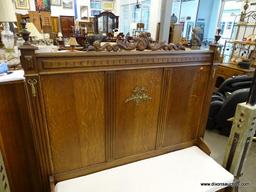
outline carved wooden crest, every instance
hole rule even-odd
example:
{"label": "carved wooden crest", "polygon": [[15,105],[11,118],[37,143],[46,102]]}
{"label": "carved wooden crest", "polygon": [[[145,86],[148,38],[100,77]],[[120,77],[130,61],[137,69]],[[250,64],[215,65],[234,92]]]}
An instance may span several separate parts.
{"label": "carved wooden crest", "polygon": [[139,36],[139,37],[134,38],[134,40],[132,42],[125,39],[118,39],[114,45],[109,43],[107,43],[101,46],[101,45],[100,41],[95,41],[93,44],[93,46],[91,46],[86,50],[89,51],[107,51],[111,52],[112,51],[117,52],[123,50],[129,51],[134,50],[142,51],[146,50],[150,50],[154,51],[161,50],[169,51],[174,50],[185,50],[185,47],[180,44],[176,44],[172,43],[168,44],[163,43],[153,42],[151,38],[149,33],[141,33]]}

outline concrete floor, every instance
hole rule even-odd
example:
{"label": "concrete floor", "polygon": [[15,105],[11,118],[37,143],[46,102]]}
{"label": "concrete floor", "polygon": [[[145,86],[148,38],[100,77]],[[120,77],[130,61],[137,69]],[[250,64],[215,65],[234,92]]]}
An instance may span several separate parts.
{"label": "concrete floor", "polygon": [[[256,142],[253,142],[246,163],[245,161],[244,174],[240,179],[242,184],[243,183],[248,183],[248,185],[239,188],[239,192],[256,192]],[[223,162],[225,153],[226,145],[228,138],[228,137],[220,135],[220,134],[215,131],[211,131],[207,130],[205,136],[205,140],[209,146],[212,152],[211,155],[218,163],[222,164]]]}

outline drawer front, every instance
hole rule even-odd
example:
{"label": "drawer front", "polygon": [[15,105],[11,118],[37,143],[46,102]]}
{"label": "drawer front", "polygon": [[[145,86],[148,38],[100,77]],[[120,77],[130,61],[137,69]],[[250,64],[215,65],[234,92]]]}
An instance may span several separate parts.
{"label": "drawer front", "polygon": [[117,72],[116,77],[116,81],[115,118],[115,126],[113,140],[113,154],[115,159],[150,151],[155,149],[156,142],[157,126],[160,99],[161,85],[162,69],[150,69],[148,70],[134,70]]}

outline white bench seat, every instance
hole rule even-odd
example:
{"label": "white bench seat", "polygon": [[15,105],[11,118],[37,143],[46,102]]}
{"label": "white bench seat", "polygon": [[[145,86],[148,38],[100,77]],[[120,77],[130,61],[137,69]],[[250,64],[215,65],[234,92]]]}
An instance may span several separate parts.
{"label": "white bench seat", "polygon": [[212,185],[208,186],[201,186],[201,183],[232,183],[234,178],[232,174],[227,171],[210,157],[197,147],[192,147],[144,160],[132,163],[84,176],[57,183],[55,187],[55,192],[213,192],[225,187],[222,186],[216,186]]}

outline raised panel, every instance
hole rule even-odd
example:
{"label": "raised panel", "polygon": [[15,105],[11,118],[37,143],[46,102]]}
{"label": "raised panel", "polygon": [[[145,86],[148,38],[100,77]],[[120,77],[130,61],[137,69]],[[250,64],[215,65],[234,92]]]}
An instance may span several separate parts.
{"label": "raised panel", "polygon": [[41,77],[42,91],[44,99],[51,149],[54,169],[56,173],[67,171],[103,162],[105,161],[105,143],[104,92],[104,73],[98,72],[100,73],[87,73],[44,76]]}
{"label": "raised panel", "polygon": [[204,101],[206,94],[205,90],[207,89],[210,68],[206,66],[203,67],[198,66],[194,67],[184,67],[169,69],[167,69],[165,78],[166,84],[166,92],[163,104],[164,112],[162,117],[163,119],[163,129],[162,136],[160,144],[162,147],[166,147],[175,145],[180,143],[184,143],[192,140],[196,138],[198,129],[200,125],[201,115],[202,110]]}
{"label": "raised panel", "polygon": [[[113,146],[114,158],[116,159],[149,151],[154,150],[156,144],[157,124],[159,108],[161,87],[161,83],[162,69],[149,69],[147,70],[133,70],[117,72],[116,77],[116,88],[115,111],[115,125],[113,141]],[[144,93],[149,97],[140,103],[136,103],[136,99],[132,100],[132,96],[136,95],[136,89],[144,89]],[[142,100],[139,99],[138,102]]]}

